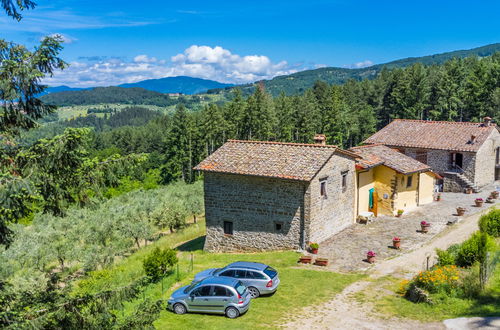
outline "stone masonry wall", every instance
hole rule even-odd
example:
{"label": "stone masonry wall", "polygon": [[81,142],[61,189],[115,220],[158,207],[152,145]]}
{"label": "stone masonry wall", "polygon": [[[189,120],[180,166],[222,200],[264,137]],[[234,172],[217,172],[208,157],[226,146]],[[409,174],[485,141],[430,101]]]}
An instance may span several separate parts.
{"label": "stone masonry wall", "polygon": [[[450,151],[446,150],[423,149],[409,148],[405,148],[405,154],[416,159],[416,151],[427,150],[427,165],[429,165],[433,171],[444,176],[444,191],[452,191],[457,192],[463,190],[458,181],[454,180],[447,182],[453,177],[444,175],[445,172],[450,171]],[[464,170],[464,174],[469,180],[474,181],[476,173],[475,166],[476,168],[476,154],[468,152],[461,152],[463,156],[463,164],[462,169]]]}
{"label": "stone masonry wall", "polygon": [[[307,183],[285,180],[239,175],[212,173],[206,172],[204,178],[205,200],[205,209],[207,233],[205,244],[205,250],[215,252],[251,251],[296,249],[300,247],[301,237],[301,219],[303,215],[304,195]],[[225,235],[223,229],[223,221],[233,221],[233,235]],[[276,230],[275,223],[280,223],[282,227],[281,231]]]}
{"label": "stone masonry wall", "polygon": [[495,181],[496,150],[500,145],[500,133],[496,130],[494,130],[489,137],[483,144],[479,150],[476,155],[476,175],[474,183],[479,187],[486,185]]}
{"label": "stone masonry wall", "polygon": [[[335,153],[332,157],[310,183],[308,191],[309,205],[310,209],[306,217],[306,221],[310,222],[308,227],[306,223],[307,239],[312,242],[321,242],[349,226],[355,222],[356,196],[356,177],[355,164],[354,160],[343,155]],[[327,182],[327,198],[322,198],[320,191],[320,182],[325,179]],[[342,172],[347,170],[347,179],[345,192],[342,189]]]}

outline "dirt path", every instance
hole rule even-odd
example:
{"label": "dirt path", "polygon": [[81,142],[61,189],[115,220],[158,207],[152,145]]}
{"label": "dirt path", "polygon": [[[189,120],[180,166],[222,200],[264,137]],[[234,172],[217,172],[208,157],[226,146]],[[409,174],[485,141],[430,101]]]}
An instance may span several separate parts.
{"label": "dirt path", "polygon": [[[283,327],[291,329],[407,329],[445,329],[445,325],[441,322],[425,323],[412,320],[392,318],[388,319],[381,319],[376,317],[373,312],[373,307],[368,303],[359,303],[353,296],[357,293],[368,289],[371,280],[363,280],[352,284],[331,300],[318,306],[305,308],[302,312],[295,315],[308,315],[308,318],[293,319],[287,320]],[[368,271],[372,279],[387,275],[400,276],[410,276],[425,268],[428,255],[433,262],[436,248],[444,249],[453,244],[462,242],[478,229],[478,218],[488,210],[467,217],[419,248],[403,255],[377,263]]]}

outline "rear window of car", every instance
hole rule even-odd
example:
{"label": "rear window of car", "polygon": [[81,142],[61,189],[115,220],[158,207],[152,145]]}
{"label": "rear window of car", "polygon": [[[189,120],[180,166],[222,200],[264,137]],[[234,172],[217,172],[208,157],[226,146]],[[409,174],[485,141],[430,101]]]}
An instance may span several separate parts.
{"label": "rear window of car", "polygon": [[235,287],[235,288],[238,293],[238,294],[243,295],[246,291],[246,287],[241,283],[243,282],[238,282]]}
{"label": "rear window of car", "polygon": [[262,271],[272,279],[279,273],[273,268],[269,266],[268,267]]}

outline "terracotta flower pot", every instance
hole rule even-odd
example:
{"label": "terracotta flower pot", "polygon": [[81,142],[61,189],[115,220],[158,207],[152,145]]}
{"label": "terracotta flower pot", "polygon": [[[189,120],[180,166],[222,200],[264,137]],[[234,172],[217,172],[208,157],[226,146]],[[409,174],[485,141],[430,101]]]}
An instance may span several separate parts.
{"label": "terracotta flower pot", "polygon": [[329,261],[328,260],[327,258],[317,258],[315,261],[315,265],[320,266],[327,266]]}
{"label": "terracotta flower pot", "polygon": [[421,232],[423,233],[427,233],[430,226],[431,225],[421,225]]}
{"label": "terracotta flower pot", "polygon": [[459,216],[463,216],[466,210],[465,208],[461,207],[460,207],[456,209],[457,211],[457,215]]}
{"label": "terracotta flower pot", "polygon": [[317,248],[315,249],[311,248],[311,253],[313,254],[317,254],[318,253],[318,249]]}
{"label": "terracotta flower pot", "polygon": [[312,257],[310,256],[301,256],[299,260],[300,263],[309,264],[311,264],[312,260]]}
{"label": "terracotta flower pot", "polygon": [[484,201],[481,200],[481,201],[476,200],[475,203],[476,207],[482,207],[482,206],[484,202]]}
{"label": "terracotta flower pot", "polygon": [[375,262],[375,258],[377,257],[373,256],[367,256],[367,259],[368,263],[373,264]]}
{"label": "terracotta flower pot", "polygon": [[393,240],[393,247],[396,249],[400,249],[401,241],[399,240]]}
{"label": "terracotta flower pot", "polygon": [[494,192],[491,192],[491,196],[495,199],[497,199],[499,196],[500,192],[496,191],[492,191]]}
{"label": "terracotta flower pot", "polygon": [[472,194],[473,191],[472,188],[466,188],[466,189],[465,193],[468,194]]}

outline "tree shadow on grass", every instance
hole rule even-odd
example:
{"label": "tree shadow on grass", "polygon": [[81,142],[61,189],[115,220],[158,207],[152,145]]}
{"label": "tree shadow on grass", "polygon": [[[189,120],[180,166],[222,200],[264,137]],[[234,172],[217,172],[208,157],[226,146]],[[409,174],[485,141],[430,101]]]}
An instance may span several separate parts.
{"label": "tree shadow on grass", "polygon": [[177,247],[178,252],[179,251],[188,252],[192,252],[198,250],[203,250],[204,245],[206,236],[201,236],[199,237],[194,239],[190,241],[184,243]]}

